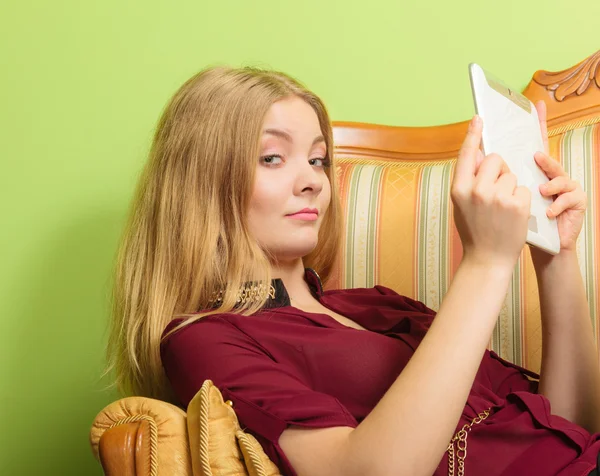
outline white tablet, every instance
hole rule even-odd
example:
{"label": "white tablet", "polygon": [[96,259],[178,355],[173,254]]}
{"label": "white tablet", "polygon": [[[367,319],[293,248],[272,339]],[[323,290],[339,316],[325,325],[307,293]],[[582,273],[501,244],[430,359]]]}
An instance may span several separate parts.
{"label": "white tablet", "polygon": [[556,254],[561,250],[556,218],[547,218],[546,211],[554,200],[541,195],[538,185],[548,182],[548,178],[535,162],[534,155],[537,151],[544,151],[543,139],[536,108],[532,102],[515,90],[507,87],[475,63],[469,65],[470,77],[476,112],[483,120],[482,144],[484,154],[497,153],[504,159],[512,173],[516,174],[518,185],[530,188],[532,197],[527,242],[552,254]]}

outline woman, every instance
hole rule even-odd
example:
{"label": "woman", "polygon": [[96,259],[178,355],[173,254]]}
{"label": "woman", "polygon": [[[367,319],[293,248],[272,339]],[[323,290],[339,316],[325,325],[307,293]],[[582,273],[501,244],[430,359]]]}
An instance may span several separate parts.
{"label": "woman", "polygon": [[[559,196],[547,212],[558,220],[562,251],[555,257],[531,249],[539,283],[543,320],[543,361],[539,382],[526,377],[534,375],[485,351],[515,265],[526,240],[530,192],[517,183],[499,155],[483,156],[479,149],[482,125],[478,117],[473,118],[459,156],[452,187],[456,223],[465,254],[438,313],[387,288],[323,291],[319,273],[326,282],[333,265],[342,227],[332,160],[332,130],[325,107],[317,97],[285,74],[248,69],[214,68],[194,76],[175,94],[160,120],[147,166],[140,183],[118,262],[111,353],[121,387],[136,394],[173,399],[185,407],[206,379],[211,379],[233,403],[243,427],[254,434],[284,474],[322,475],[539,474],[588,475],[596,466],[600,420],[600,378],[589,313],[574,249],[586,206],[585,194],[546,153],[537,153],[536,161],[552,180],[540,190],[545,196]],[[542,103],[537,106],[545,132],[545,110]]]}

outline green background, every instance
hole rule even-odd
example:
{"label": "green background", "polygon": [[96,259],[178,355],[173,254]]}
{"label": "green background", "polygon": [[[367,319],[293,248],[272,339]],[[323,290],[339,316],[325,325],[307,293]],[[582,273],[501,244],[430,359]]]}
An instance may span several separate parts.
{"label": "green background", "polygon": [[204,66],[221,63],[272,67],[293,74],[324,98],[334,119],[403,125],[429,125],[465,120],[473,113],[466,64],[475,60],[515,87],[524,87],[535,69],[559,70],[570,67],[598,49],[599,0],[488,1],[482,0],[401,2],[397,0],[343,1],[155,1],[42,1],[4,3],[0,12],[0,109],[2,226],[0,236],[0,475],[78,475],[102,473],[88,450],[88,429],[96,413],[116,396],[100,377],[104,359],[110,271],[126,208],[150,143],[153,127],[166,101],[181,83]]}

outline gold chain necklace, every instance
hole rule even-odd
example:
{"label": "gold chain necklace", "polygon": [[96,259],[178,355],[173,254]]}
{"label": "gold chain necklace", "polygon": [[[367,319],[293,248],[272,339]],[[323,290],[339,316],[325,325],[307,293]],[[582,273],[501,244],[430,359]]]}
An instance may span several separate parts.
{"label": "gold chain necklace", "polygon": [[[461,430],[457,432],[450,442],[447,449],[448,455],[448,476],[454,476],[455,472],[455,457],[458,465],[457,476],[464,476],[465,472],[465,460],[467,456],[467,437],[473,426],[478,424],[485,420],[490,414],[491,408],[478,414],[471,422],[464,425]],[[456,444],[456,452],[454,446],[455,442]]]}

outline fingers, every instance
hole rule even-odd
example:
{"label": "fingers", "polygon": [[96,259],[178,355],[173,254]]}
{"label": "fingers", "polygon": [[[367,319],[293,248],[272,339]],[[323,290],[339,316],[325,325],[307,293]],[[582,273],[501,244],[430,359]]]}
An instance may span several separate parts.
{"label": "fingers", "polygon": [[542,134],[542,137],[544,145],[544,151],[547,155],[549,152],[549,145],[547,125],[547,110],[545,102],[542,100],[536,102],[535,106],[537,111],[539,121]]}
{"label": "fingers", "polygon": [[481,142],[482,126],[482,121],[480,117],[475,115],[470,124],[465,138],[459,153],[455,171],[455,180],[462,182],[470,182],[475,175],[477,156]]}
{"label": "fingers", "polygon": [[497,179],[496,184],[497,196],[502,198],[507,197],[512,197],[517,186],[517,178],[515,174],[509,173],[504,173]]}
{"label": "fingers", "polygon": [[480,150],[478,150],[476,154],[476,161],[474,174],[476,175],[478,172],[479,168],[485,157],[482,151]]}
{"label": "fingers", "polygon": [[519,205],[523,207],[523,209],[529,212],[531,205],[531,193],[529,188],[523,186],[519,186],[515,188],[513,195],[515,197],[516,201]]}
{"label": "fingers", "polygon": [[476,181],[485,184],[486,186],[490,186],[503,174],[510,173],[510,170],[504,160],[497,154],[490,154],[484,158],[477,172]]}
{"label": "fingers", "polygon": [[549,197],[558,196],[551,206],[547,210],[547,216],[551,218],[556,217],[568,209],[585,210],[587,205],[587,197],[585,193],[578,182],[571,179],[566,173],[560,164],[546,154],[539,152],[534,156],[537,163],[551,180],[544,184],[540,185],[539,190],[542,196]]}
{"label": "fingers", "polygon": [[545,184],[540,185],[539,189],[542,196],[550,197],[561,194],[574,191],[578,186],[578,182],[571,180],[567,175],[557,177],[550,181]]}
{"label": "fingers", "polygon": [[573,191],[575,192],[565,193],[559,196],[547,210],[547,216],[550,218],[556,217],[566,210],[585,210],[587,199],[585,193],[580,193]]}
{"label": "fingers", "polygon": [[567,176],[567,175],[560,163],[552,158],[547,154],[543,152],[535,152],[534,159],[537,164],[548,177],[551,180],[559,176]]}

